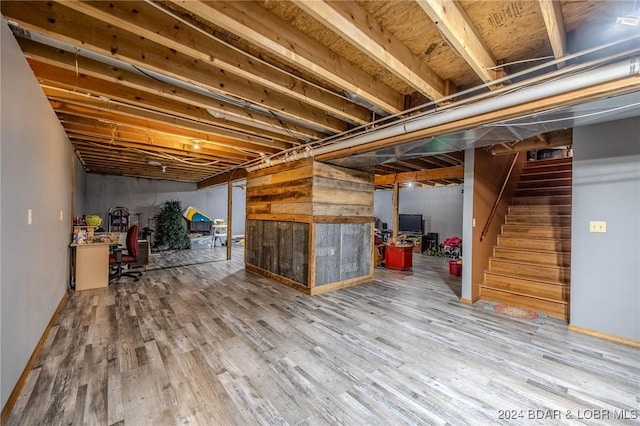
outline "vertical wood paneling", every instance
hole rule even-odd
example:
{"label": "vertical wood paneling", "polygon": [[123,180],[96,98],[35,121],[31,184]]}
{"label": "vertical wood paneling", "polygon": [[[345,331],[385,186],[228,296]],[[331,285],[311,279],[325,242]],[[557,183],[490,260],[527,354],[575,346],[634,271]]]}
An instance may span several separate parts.
{"label": "vertical wood paneling", "polygon": [[308,224],[298,223],[291,223],[292,229],[292,257],[293,261],[292,268],[292,279],[297,282],[308,285],[309,256],[309,230],[310,226]]}
{"label": "vertical wood paneling", "polygon": [[309,224],[303,223],[276,221],[248,220],[246,240],[247,240],[247,252],[246,263],[305,285],[308,285],[308,244]]}
{"label": "vertical wood paneling", "polygon": [[363,223],[355,224],[351,223],[341,225],[341,244],[342,248],[341,271],[341,281],[368,275],[370,273],[371,257],[371,235],[372,229],[370,223]]}
{"label": "vertical wood paneling", "polygon": [[316,224],[316,263],[315,286],[319,286],[370,275],[371,265],[371,235],[372,229],[370,223],[333,223],[329,224]]}
{"label": "vertical wood paneling", "polygon": [[315,286],[318,286],[334,282],[340,281],[340,259],[341,253],[340,234],[341,224],[315,224],[316,236],[316,240],[315,249],[316,255],[315,259],[316,265]]}

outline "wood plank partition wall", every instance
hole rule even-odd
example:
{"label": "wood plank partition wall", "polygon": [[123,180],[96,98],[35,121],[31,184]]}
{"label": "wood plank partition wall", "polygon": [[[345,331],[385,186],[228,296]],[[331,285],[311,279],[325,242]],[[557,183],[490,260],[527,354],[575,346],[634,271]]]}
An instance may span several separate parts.
{"label": "wood plank partition wall", "polygon": [[305,159],[252,172],[247,175],[247,222],[245,263],[247,268],[310,294],[316,294],[370,280],[373,275],[372,251],[373,247],[373,174],[342,168]]}

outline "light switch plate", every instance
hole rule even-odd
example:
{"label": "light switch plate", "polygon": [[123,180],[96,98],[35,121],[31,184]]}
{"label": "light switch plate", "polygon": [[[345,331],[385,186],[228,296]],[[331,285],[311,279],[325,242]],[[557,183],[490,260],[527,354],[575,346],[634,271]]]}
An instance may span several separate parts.
{"label": "light switch plate", "polygon": [[590,221],[590,229],[589,227],[590,232],[595,233],[605,233],[606,231],[606,222],[604,221]]}
{"label": "light switch plate", "polygon": [[32,209],[28,209],[28,225],[31,225],[32,223]]}

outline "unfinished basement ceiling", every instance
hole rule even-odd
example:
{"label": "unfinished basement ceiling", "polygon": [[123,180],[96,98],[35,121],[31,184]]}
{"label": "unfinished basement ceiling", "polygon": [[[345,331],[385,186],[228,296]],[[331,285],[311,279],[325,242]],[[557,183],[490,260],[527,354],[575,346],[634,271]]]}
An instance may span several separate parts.
{"label": "unfinished basement ceiling", "polygon": [[[501,122],[488,124],[470,129],[415,141],[392,147],[387,147],[364,153],[328,161],[332,164],[355,169],[372,171],[374,166],[389,163],[394,163],[473,148],[485,147],[494,154],[504,154],[518,151],[520,144],[525,145],[540,135],[545,134],[564,135],[563,131],[569,130],[577,126],[584,126],[608,121],[640,116],[640,91],[623,95],[569,107],[561,108]],[[534,146],[541,149],[552,147],[541,141]],[[565,145],[571,145],[571,137],[565,139]]]}
{"label": "unfinished basement ceiling", "polygon": [[[496,81],[508,87],[564,67],[570,68],[625,49],[638,49],[638,39],[575,58],[573,53],[639,34],[637,28],[616,24],[616,17],[637,13],[634,1],[531,0],[503,1],[458,1],[443,9],[441,0],[389,1],[135,1],[1,1],[0,6],[45,93],[71,140],[87,172],[195,182],[202,187],[242,177],[249,166],[340,140],[339,136],[361,126],[366,132],[380,116],[400,121],[408,117],[410,108],[431,102],[427,109],[468,98],[467,89]],[[387,161],[374,167],[378,175],[463,164],[461,152],[440,153],[441,148],[405,160]],[[620,79],[613,94],[635,92],[640,86],[636,78]],[[518,72],[558,58],[568,58],[523,76]],[[510,145],[522,136],[501,132],[495,137]],[[355,154],[350,152],[319,156],[320,161],[333,161]],[[473,122],[465,129],[467,138],[486,132]],[[594,95],[576,94],[592,100],[608,96],[602,90]],[[500,88],[489,83],[481,92]],[[445,130],[435,137],[455,133]]]}

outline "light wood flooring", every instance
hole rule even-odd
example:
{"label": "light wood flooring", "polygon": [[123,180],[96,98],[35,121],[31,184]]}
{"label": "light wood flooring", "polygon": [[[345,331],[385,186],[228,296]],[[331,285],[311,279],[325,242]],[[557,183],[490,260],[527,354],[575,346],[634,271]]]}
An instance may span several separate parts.
{"label": "light wood flooring", "polygon": [[[243,270],[242,246],[234,246],[234,260],[203,261],[202,249],[174,254],[173,267],[156,260],[155,270],[147,271],[138,283],[126,279],[107,288],[73,293],[52,330],[9,419],[9,425],[255,425],[528,424],[637,424],[640,402],[640,350],[569,331],[561,320],[549,319],[542,325],[512,319],[489,310],[482,303],[470,306],[459,303],[460,279],[449,275],[447,259],[415,255],[413,272],[399,272],[377,268],[373,282],[313,297]],[[596,409],[609,415],[609,419],[592,420]],[[217,247],[211,250],[224,253],[227,248]],[[622,413],[628,420],[612,419]]]}

